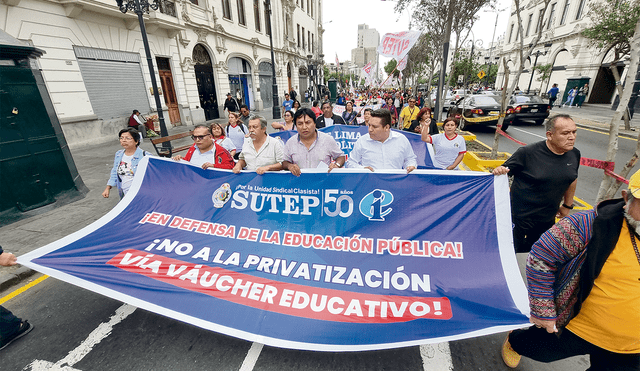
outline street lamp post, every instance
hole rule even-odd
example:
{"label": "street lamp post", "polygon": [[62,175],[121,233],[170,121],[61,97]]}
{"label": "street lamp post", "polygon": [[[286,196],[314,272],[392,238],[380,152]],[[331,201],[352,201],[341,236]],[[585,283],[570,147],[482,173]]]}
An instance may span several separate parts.
{"label": "street lamp post", "polygon": [[[168,136],[167,128],[165,124],[163,112],[158,89],[147,36],[146,29],[143,17],[143,14],[149,12],[149,8],[156,10],[159,8],[158,0],[153,0],[152,4],[148,0],[116,0],[117,5],[122,13],[126,13],[130,10],[136,13],[138,18],[148,65],[156,107],[158,114],[159,123],[162,137]],[[169,141],[162,143],[162,147],[170,153],[171,146]]]}
{"label": "street lamp post", "polygon": [[[474,50],[477,44],[478,48],[482,48],[483,44],[483,40],[475,40],[475,37],[472,31],[471,32],[472,36],[472,40],[467,41],[467,47],[468,47],[470,43],[471,49],[471,53],[469,59],[471,66],[471,71],[473,72]],[[465,79],[464,84],[463,82],[464,89],[467,89],[467,71],[465,71],[464,78]],[[465,92],[465,97],[466,95],[466,90]]]}
{"label": "street lamp post", "polygon": [[265,0],[264,6],[267,10],[269,15],[266,20],[269,33],[270,48],[272,69],[272,86],[273,102],[272,113],[273,119],[281,119],[278,97],[278,89],[275,70],[275,60],[273,46],[273,42],[272,38],[273,30],[271,26],[271,0]]}
{"label": "street lamp post", "polygon": [[535,68],[537,64],[538,57],[542,55],[546,55],[548,51],[548,48],[550,48],[552,44],[550,43],[546,43],[548,44],[544,44],[545,49],[544,53],[539,50],[538,49],[535,53],[531,53],[536,56],[531,72],[530,81],[526,93],[529,94],[531,85],[532,83],[533,76],[535,72]]}

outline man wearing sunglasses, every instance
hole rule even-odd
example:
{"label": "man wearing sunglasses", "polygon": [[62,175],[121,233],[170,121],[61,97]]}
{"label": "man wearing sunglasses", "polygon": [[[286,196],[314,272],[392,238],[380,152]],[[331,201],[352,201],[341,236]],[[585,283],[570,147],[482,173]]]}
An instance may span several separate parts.
{"label": "man wearing sunglasses", "polygon": [[210,127],[201,124],[196,126],[193,131],[192,137],[194,144],[188,150],[185,156],[177,155],[172,158],[176,161],[184,160],[204,169],[211,167],[215,168],[232,169],[235,165],[233,158],[227,150],[214,142],[212,133]]}

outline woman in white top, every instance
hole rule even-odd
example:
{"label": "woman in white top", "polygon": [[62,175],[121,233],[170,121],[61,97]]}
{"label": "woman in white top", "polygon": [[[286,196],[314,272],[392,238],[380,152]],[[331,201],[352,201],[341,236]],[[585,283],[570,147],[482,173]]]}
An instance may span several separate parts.
{"label": "woman in white top", "polygon": [[235,144],[230,139],[225,136],[225,133],[222,127],[219,123],[212,123],[210,127],[212,132],[215,143],[221,146],[230,152],[231,156],[234,156],[236,152]]}
{"label": "woman in white top", "polygon": [[435,153],[435,157],[432,164],[437,168],[451,170],[455,170],[462,160],[466,151],[466,144],[464,138],[456,133],[458,122],[456,118],[450,117],[445,120],[443,125],[444,133],[431,136],[429,133],[429,124],[421,124],[421,130],[422,140],[427,143],[431,143],[434,147]]}
{"label": "woman in white top", "polygon": [[285,111],[283,116],[284,120],[284,122],[274,122],[270,125],[275,129],[281,131],[294,130],[293,111]]}
{"label": "woman in white top", "polygon": [[295,100],[294,100],[291,111],[293,112],[291,113],[295,113],[301,106],[299,101]]}
{"label": "woman in white top", "polygon": [[120,198],[124,197],[131,185],[139,162],[145,156],[151,155],[150,153],[139,148],[141,134],[135,128],[129,127],[119,131],[119,135],[120,145],[124,148],[116,152],[113,165],[107,185],[101,196],[105,198],[109,197],[111,188],[117,187]]}

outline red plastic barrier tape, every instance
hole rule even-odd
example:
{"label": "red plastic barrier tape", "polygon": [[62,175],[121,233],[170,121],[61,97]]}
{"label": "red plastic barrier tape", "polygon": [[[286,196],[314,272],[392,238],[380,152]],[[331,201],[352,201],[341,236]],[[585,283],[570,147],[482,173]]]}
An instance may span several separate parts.
{"label": "red plastic barrier tape", "polygon": [[611,171],[607,169],[604,170],[605,174],[606,174],[612,177],[618,181],[624,183],[628,185],[629,183],[629,181],[621,176],[612,172],[612,171]]}
{"label": "red plastic barrier tape", "polygon": [[615,167],[615,163],[606,161],[589,158],[586,158],[582,157],[580,163],[580,165],[606,170],[613,171]]}
{"label": "red plastic barrier tape", "polygon": [[610,176],[622,183],[629,184],[629,181],[623,177],[613,172],[615,168],[615,163],[613,162],[606,161],[588,158],[581,158],[580,165],[596,168],[603,169],[606,175]]}
{"label": "red plastic barrier tape", "polygon": [[512,137],[505,132],[500,129],[498,129],[499,134],[500,134],[513,141],[521,145],[525,146],[527,144],[525,143],[520,141]]}

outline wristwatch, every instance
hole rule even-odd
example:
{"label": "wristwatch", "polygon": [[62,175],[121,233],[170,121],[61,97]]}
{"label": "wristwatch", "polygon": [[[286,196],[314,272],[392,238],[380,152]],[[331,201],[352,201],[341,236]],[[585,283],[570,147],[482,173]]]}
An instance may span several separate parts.
{"label": "wristwatch", "polygon": [[562,207],[564,207],[570,210],[572,210],[574,207],[573,203],[571,206],[567,205],[564,203],[562,203]]}

